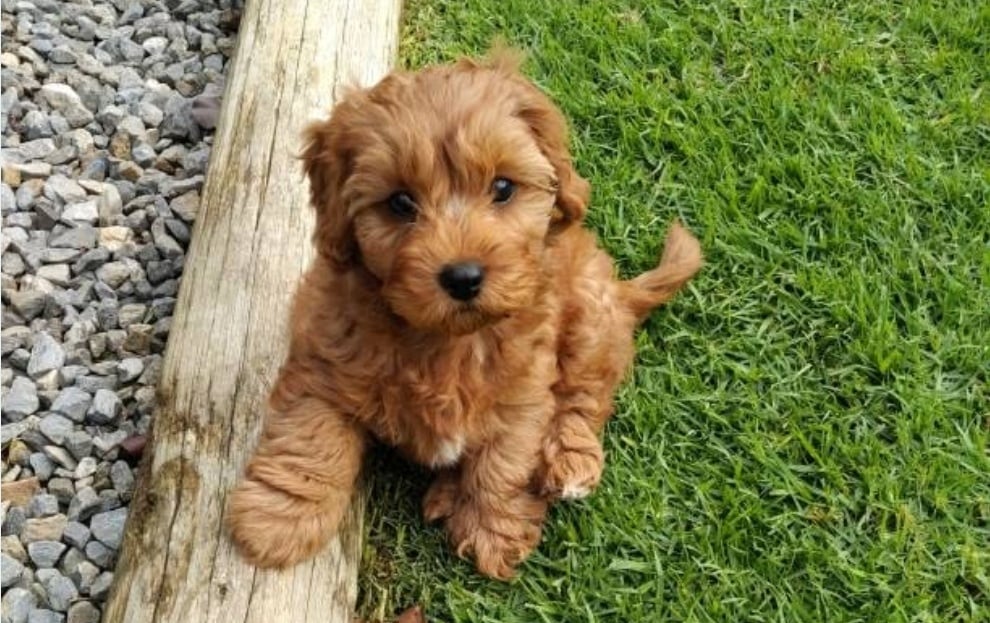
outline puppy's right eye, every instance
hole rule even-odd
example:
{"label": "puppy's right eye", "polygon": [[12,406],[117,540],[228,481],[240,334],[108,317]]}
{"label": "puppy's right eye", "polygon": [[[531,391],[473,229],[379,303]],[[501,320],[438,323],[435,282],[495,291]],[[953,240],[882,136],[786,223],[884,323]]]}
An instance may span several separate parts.
{"label": "puppy's right eye", "polygon": [[409,193],[405,191],[400,191],[392,194],[388,199],[387,204],[390,211],[395,215],[405,220],[414,220],[418,211],[418,207],[415,201]]}
{"label": "puppy's right eye", "polygon": [[507,178],[501,177],[497,177],[492,184],[492,191],[495,203],[500,204],[505,204],[511,199],[515,192],[516,188],[516,184]]}

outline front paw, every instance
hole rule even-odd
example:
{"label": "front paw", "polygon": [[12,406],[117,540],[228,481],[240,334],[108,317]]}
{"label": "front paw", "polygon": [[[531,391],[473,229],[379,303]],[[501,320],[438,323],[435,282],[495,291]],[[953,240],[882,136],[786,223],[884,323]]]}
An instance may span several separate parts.
{"label": "front paw", "polygon": [[325,546],[336,530],[345,509],[329,508],[327,504],[293,495],[261,481],[249,478],[243,481],[233,493],[228,509],[227,521],[233,541],[245,559],[256,566],[266,568],[284,568],[300,562],[313,556]]}
{"label": "front paw", "polygon": [[542,477],[541,490],[543,494],[553,499],[578,499],[586,497],[596,488],[600,481],[604,466],[604,453],[599,439],[583,425],[572,430],[566,430],[546,444],[544,451],[545,468]]}
{"label": "front paw", "polygon": [[469,503],[460,505],[446,521],[448,535],[457,555],[462,558],[473,558],[479,572],[494,579],[507,580],[514,576],[516,566],[528,557],[539,542],[546,505],[542,500],[531,498],[524,502],[525,508],[516,510],[513,514],[491,510],[482,511],[476,505]]}
{"label": "front paw", "polygon": [[438,473],[424,497],[422,507],[424,519],[429,523],[448,518],[453,514],[458,502],[460,490],[456,471],[445,471]]}

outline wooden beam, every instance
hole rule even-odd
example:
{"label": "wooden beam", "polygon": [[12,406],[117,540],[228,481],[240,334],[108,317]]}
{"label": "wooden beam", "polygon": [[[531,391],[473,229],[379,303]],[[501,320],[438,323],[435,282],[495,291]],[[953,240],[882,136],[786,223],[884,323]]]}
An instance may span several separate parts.
{"label": "wooden beam", "polygon": [[112,593],[105,610],[104,623],[350,622],[355,599],[362,502],[358,500],[341,534],[318,558],[283,572],[257,570],[240,559],[221,523],[227,496],[237,480],[259,432],[267,393],[286,351],[288,310],[295,285],[312,257],[310,238],[314,223],[308,203],[308,189],[295,156],[301,151],[300,133],[308,120],[326,116],[343,83],[373,84],[391,68],[396,52],[401,0],[248,0],[242,17],[236,54],[228,77],[218,130],[169,339],[153,430],[126,529]]}

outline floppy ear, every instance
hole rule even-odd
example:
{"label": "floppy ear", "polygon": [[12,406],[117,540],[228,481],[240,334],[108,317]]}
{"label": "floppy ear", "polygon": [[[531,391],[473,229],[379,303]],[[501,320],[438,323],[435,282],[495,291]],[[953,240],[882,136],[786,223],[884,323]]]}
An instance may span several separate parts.
{"label": "floppy ear", "polygon": [[557,200],[554,218],[558,226],[581,222],[586,214],[590,193],[590,184],[578,174],[573,166],[568,147],[568,128],[564,116],[551,100],[518,70],[523,58],[520,53],[505,47],[496,47],[487,58],[488,67],[507,76],[517,87],[519,98],[516,114],[527,123],[541,151],[553,166],[557,180]]}
{"label": "floppy ear", "polygon": [[349,104],[345,101],[336,107],[330,119],[311,123],[303,132],[304,148],[301,157],[310,185],[311,204],[316,213],[317,221],[313,240],[318,252],[335,266],[343,268],[352,263],[356,252],[356,243],[353,236],[350,215],[341,197],[342,186],[350,174],[352,157],[345,130]]}
{"label": "floppy ear", "polygon": [[567,144],[567,126],[564,117],[546,96],[527,82],[525,90],[529,91],[517,113],[529,126],[543,154],[550,162],[554,169],[557,179],[557,196],[554,220],[557,227],[578,223],[584,219],[590,194],[590,184],[578,174],[573,166]]}
{"label": "floppy ear", "polygon": [[578,174],[572,164],[568,148],[566,119],[549,98],[520,72],[520,68],[524,60],[524,53],[507,45],[504,41],[497,39],[482,60],[462,59],[458,65],[463,68],[473,69],[484,68],[502,75],[517,88],[518,98],[516,114],[527,123],[541,151],[553,166],[557,180],[557,198],[554,220],[557,228],[582,221],[586,213],[590,194],[590,184]]}

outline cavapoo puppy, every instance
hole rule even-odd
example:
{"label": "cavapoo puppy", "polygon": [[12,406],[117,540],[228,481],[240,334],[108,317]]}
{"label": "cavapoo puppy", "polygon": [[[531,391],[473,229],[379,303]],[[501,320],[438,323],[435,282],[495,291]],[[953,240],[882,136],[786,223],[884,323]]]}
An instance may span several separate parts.
{"label": "cavapoo puppy", "polygon": [[316,554],[335,532],[347,508],[369,443],[376,439],[437,472],[423,503],[425,519],[442,521],[458,556],[472,556],[480,573],[506,579],[537,544],[550,501],[585,496],[598,484],[604,466],[600,432],[611,413],[613,394],[633,359],[633,331],[652,309],[670,299],[702,266],[699,242],[679,224],[671,226],[658,267],[627,282],[616,279],[612,262],[583,224],[590,186],[573,168],[568,151],[565,119],[548,98],[519,73],[517,57],[502,51],[485,60],[390,74],[371,89],[348,92],[327,120],[308,127],[303,159],[318,220],[314,240],[319,253],[297,292],[292,313],[290,350],[273,391],[262,437],[230,504],[228,519],[233,539],[247,560],[264,567],[286,567]]}

